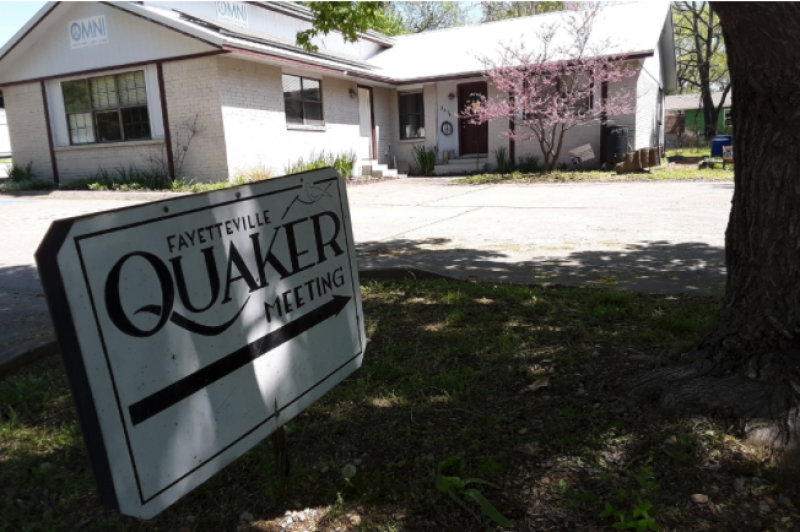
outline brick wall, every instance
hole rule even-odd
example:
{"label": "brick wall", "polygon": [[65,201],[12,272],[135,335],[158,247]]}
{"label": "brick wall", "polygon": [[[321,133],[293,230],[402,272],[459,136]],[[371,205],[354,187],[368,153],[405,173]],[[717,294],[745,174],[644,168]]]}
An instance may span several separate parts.
{"label": "brick wall", "polygon": [[188,127],[197,118],[197,125],[201,130],[189,144],[182,167],[181,176],[202,181],[214,181],[228,178],[227,158],[220,98],[221,86],[219,60],[216,56],[164,63],[163,70],[167,105],[176,169],[176,174],[180,169],[180,153],[186,145],[188,134]]}
{"label": "brick wall", "polygon": [[[221,101],[226,151],[228,155],[228,174],[232,176],[255,167],[266,167],[275,175],[282,175],[286,166],[301,157],[307,159],[313,153],[322,150],[335,153],[355,150],[358,156],[368,156],[369,139],[360,137],[358,98],[351,98],[349,92],[358,90],[356,81],[307,75],[322,81],[323,112],[325,120],[324,130],[298,130],[287,127],[284,107],[281,67],[229,58],[219,58],[221,80]],[[375,101],[376,115],[379,115],[379,103]],[[355,169],[360,172],[360,160]]]}
{"label": "brick wall", "polygon": [[96,176],[101,168],[111,175],[116,175],[116,169],[128,170],[132,167],[147,171],[158,167],[157,161],[164,160],[164,141],[151,141],[122,143],[63,148],[54,148],[61,182],[65,182],[76,179]]}
{"label": "brick wall", "polygon": [[397,93],[396,89],[375,87],[373,89],[373,99],[378,150],[378,159],[381,164],[388,164],[390,151],[394,154],[394,150],[398,147],[399,129],[398,119],[399,117]]}
{"label": "brick wall", "polygon": [[[502,147],[506,148],[508,157],[509,139],[502,134],[509,131],[509,121],[506,119],[491,120],[488,125],[488,169],[497,169],[495,152]],[[502,91],[498,90],[494,84],[488,83],[487,87],[488,97],[490,100],[502,95]],[[519,155],[519,151],[515,148],[515,153]]]}
{"label": "brick wall", "polygon": [[27,83],[3,88],[13,159],[16,164],[23,166],[32,161],[34,173],[38,179],[53,180],[53,174],[49,151],[48,134],[44,114],[44,104],[42,98],[40,83]]}

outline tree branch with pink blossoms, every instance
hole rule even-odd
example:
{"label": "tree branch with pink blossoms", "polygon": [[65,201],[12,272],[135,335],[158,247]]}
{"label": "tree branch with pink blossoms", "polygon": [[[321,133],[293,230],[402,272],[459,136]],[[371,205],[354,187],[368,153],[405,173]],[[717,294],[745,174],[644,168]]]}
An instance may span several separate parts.
{"label": "tree branch with pink blossoms", "polygon": [[[596,90],[606,84],[616,84],[636,74],[636,69],[628,65],[626,56],[612,53],[610,40],[593,39],[594,24],[601,8],[597,3],[584,8],[576,5],[556,16],[549,15],[557,20],[544,25],[537,33],[532,47],[524,43],[502,45],[498,57],[479,57],[485,69],[484,77],[499,90],[500,95],[482,100],[478,106],[465,108],[459,116],[474,124],[500,119],[513,120],[515,126],[503,132],[503,136],[516,141],[536,140],[541,148],[545,172],[553,170],[561,154],[566,132],[576,127],[606,122],[607,117],[633,113],[635,96],[632,91],[617,87],[613,94],[604,98],[595,98]],[[565,31],[567,39],[559,39]]]}

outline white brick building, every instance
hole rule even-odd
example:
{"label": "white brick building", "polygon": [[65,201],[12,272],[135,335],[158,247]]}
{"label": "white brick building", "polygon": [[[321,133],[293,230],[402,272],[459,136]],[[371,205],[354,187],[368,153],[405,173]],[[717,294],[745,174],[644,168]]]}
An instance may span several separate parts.
{"label": "white brick building", "polygon": [[[146,2],[49,3],[0,50],[0,85],[6,104],[14,162],[23,165],[31,161],[37,177],[61,182],[117,168],[160,166],[170,173],[202,180],[218,180],[255,167],[266,167],[277,175],[291,162],[314,151],[355,151],[361,164],[394,165],[412,160],[410,146],[421,143],[464,156],[489,155],[484,161],[492,166],[492,151],[510,142],[499,134],[508,124],[492,123],[466,131],[456,114],[468,91],[492,95],[497,91],[483,80],[478,56],[493,53],[501,41],[531,38],[551,14],[391,38],[372,32],[362,33],[356,43],[346,43],[338,33],[315,39],[320,51],[311,54],[295,46],[295,32],[311,27],[309,10],[299,5],[281,2]],[[633,148],[663,145],[663,94],[675,86],[674,46],[668,4],[630,3],[602,8],[596,27],[598,32],[611,37],[638,72],[625,82],[637,92],[635,115],[610,118],[610,122],[628,126]],[[564,145],[567,149],[588,143],[600,154],[600,125],[572,129]],[[538,154],[538,146],[525,142],[512,147],[517,156]],[[200,130],[185,150],[190,123]],[[481,138],[473,143],[474,130],[485,127]],[[612,93],[622,87],[606,87]]]}

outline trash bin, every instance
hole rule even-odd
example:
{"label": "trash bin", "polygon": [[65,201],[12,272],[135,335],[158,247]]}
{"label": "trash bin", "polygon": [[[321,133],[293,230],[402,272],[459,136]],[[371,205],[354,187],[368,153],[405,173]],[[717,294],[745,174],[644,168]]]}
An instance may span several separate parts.
{"label": "trash bin", "polygon": [[624,126],[608,126],[606,129],[606,135],[605,152],[604,156],[606,161],[610,163],[615,163],[620,161],[628,151],[628,128]]}
{"label": "trash bin", "polygon": [[711,158],[722,158],[723,146],[727,146],[732,145],[732,136],[728,135],[718,135],[712,140],[711,151]]}

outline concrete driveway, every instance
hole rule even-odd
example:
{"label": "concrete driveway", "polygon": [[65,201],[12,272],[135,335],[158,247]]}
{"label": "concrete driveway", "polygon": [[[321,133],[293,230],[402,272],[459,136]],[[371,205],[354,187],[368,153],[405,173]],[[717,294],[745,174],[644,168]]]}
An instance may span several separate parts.
{"label": "concrete driveway", "polygon": [[727,223],[733,189],[732,183],[645,182],[637,183],[526,185],[454,186],[441,179],[413,179],[356,188],[349,190],[361,270],[395,267],[421,268],[463,278],[467,277],[525,283],[578,284],[628,290],[659,292],[685,292],[722,295],[724,287],[724,233]]}
{"label": "concrete driveway", "polygon": [[[454,276],[529,283],[578,283],[626,289],[665,292],[722,293],[724,278],[724,237],[733,189],[732,183],[646,182],[639,183],[465,186],[448,184],[449,179],[408,179],[348,188],[361,270],[395,267],[420,268]],[[0,292],[42,294],[32,256],[52,220],[131,205],[172,196],[161,193],[56,192],[47,194],[19,196],[0,195],[0,225],[4,237],[0,257]]]}
{"label": "concrete driveway", "polygon": [[[348,188],[361,271],[408,267],[464,278],[475,278],[509,282],[598,286],[614,289],[659,292],[682,292],[722,295],[724,287],[724,237],[733,189],[732,183],[662,183],[462,186],[448,184],[448,179],[409,179]],[[45,344],[54,339],[33,256],[51,221],[173,196],[161,193],[57,192],[34,195],[0,195],[0,225],[3,241],[0,256],[0,367],[5,355]]]}

